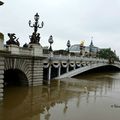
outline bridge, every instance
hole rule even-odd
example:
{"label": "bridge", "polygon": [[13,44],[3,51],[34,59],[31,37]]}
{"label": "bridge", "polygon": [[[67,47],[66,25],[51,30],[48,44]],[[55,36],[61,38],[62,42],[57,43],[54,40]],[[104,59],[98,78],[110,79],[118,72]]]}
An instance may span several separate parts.
{"label": "bridge", "polygon": [[59,79],[67,77],[72,77],[84,72],[92,69],[97,68],[104,66],[108,66],[110,65],[115,67],[120,68],[120,64],[119,62],[115,62],[111,64],[110,64],[108,60],[96,58],[88,57],[90,58],[86,57],[80,56],[82,57],[74,56],[69,55],[71,54],[63,55],[54,55],[52,51],[48,54],[45,54],[41,45],[39,44],[29,44],[28,47],[21,47],[15,44],[5,45],[4,44],[3,36],[0,40],[0,97],[1,95],[0,99],[3,99],[4,87],[10,85],[36,86],[41,85],[45,82],[47,82],[47,84],[50,84],[52,78],[53,79]]}
{"label": "bridge", "polygon": [[[44,83],[50,84],[51,80],[54,79],[59,79],[67,77],[72,77],[84,72],[92,69],[97,68],[104,66],[109,66],[109,65],[113,66],[117,68],[120,68],[120,62],[110,61],[103,59],[89,57],[85,57],[81,55],[79,56],[69,54],[69,51],[66,55],[60,54],[55,55],[52,50],[51,44],[53,43],[52,36],[52,34],[49,39],[50,40],[48,40],[50,44],[49,53],[46,53],[40,43],[40,33],[37,32],[38,28],[42,28],[44,24],[42,21],[41,25],[40,27],[38,23],[39,17],[38,12],[34,17],[35,21],[33,25],[31,25],[31,21],[29,21],[29,26],[33,28],[34,28],[34,32],[29,37],[30,41],[28,44],[24,44],[23,47],[20,47],[20,44],[14,33],[8,33],[9,40],[4,45],[4,36],[1,32],[0,35],[0,99],[3,99],[4,88],[7,86],[17,85],[22,86],[36,86],[41,85]],[[70,42],[69,40],[67,46],[70,47]],[[80,46],[80,49],[82,53],[82,46]]]}

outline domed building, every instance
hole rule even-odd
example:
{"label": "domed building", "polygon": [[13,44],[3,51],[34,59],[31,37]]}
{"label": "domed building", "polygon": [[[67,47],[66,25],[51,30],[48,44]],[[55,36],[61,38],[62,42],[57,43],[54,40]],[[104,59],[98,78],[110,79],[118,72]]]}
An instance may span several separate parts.
{"label": "domed building", "polygon": [[98,52],[100,49],[97,47],[93,45],[93,41],[92,40],[89,46],[84,46],[84,44],[76,44],[72,45],[69,49],[69,51],[76,54],[76,55],[89,56],[96,57]]}

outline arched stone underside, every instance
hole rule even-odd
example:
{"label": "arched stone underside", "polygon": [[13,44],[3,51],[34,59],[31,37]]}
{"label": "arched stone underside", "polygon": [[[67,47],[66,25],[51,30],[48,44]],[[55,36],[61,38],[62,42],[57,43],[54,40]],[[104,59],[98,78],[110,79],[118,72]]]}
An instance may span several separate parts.
{"label": "arched stone underside", "polygon": [[21,58],[17,57],[19,58],[10,57],[12,58],[8,57],[10,58],[5,58],[4,65],[5,68],[4,69],[5,71],[10,70],[18,70],[24,73],[27,79],[27,82],[25,78],[25,81],[23,82],[24,84],[25,85],[32,86],[41,85],[43,81],[43,77],[42,72],[43,72],[42,68],[43,70],[42,65],[42,61],[38,59],[39,60],[32,58],[33,59],[27,58]]}
{"label": "arched stone underside", "polygon": [[30,62],[30,61],[25,59],[15,58],[6,58],[5,60],[5,64],[4,62],[5,66],[4,70],[6,71],[9,70],[15,70],[16,69],[21,71],[26,75],[28,82],[27,81],[23,83],[27,84],[26,83],[30,84],[29,83],[30,79],[31,81],[31,70],[29,69],[31,69],[30,65],[31,67]]}
{"label": "arched stone underside", "polygon": [[24,86],[28,85],[28,80],[25,74],[23,74],[25,73],[20,70],[16,69],[9,69],[5,71],[4,72],[4,87],[11,86],[23,86],[24,84]]}
{"label": "arched stone underside", "polygon": [[[24,56],[18,55],[11,55],[8,53],[9,54],[3,53],[5,54],[1,54],[0,59],[0,100],[4,99],[3,98],[3,90],[5,83],[4,78],[5,80],[4,75],[6,74],[8,75],[13,74],[11,75],[17,74],[17,80],[19,77],[19,80],[23,80],[22,83],[22,85],[31,86],[35,86],[42,85],[43,83],[43,61],[42,63],[43,58],[42,57],[26,56],[22,55]],[[14,77],[16,77],[15,75]]]}
{"label": "arched stone underside", "polygon": [[93,69],[101,67],[103,67],[107,66],[105,67],[110,66],[115,67],[119,69],[120,69],[119,65],[110,64],[104,63],[99,63],[95,64],[91,64],[91,65],[80,68],[73,70],[61,75],[61,76],[54,78],[57,79],[61,79],[67,77],[73,77],[77,75],[85,72]]}

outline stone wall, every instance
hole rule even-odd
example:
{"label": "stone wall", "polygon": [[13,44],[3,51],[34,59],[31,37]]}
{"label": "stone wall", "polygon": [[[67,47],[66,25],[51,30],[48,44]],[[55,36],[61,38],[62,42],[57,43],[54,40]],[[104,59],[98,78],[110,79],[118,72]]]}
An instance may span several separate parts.
{"label": "stone wall", "polygon": [[29,85],[32,86],[36,86],[44,84],[43,83],[43,65],[42,60],[35,58],[34,57],[31,63],[31,81],[29,81]]}

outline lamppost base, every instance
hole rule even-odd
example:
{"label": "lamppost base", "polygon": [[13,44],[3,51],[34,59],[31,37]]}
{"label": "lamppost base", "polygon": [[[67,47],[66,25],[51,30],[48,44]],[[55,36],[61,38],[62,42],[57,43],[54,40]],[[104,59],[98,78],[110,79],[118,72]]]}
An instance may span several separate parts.
{"label": "lamppost base", "polygon": [[30,44],[29,43],[28,48],[30,48],[34,51],[32,51],[33,56],[43,56],[43,49],[41,45],[39,44]]}
{"label": "lamppost base", "polygon": [[10,53],[13,54],[20,54],[19,51],[19,46],[18,45],[10,44],[11,45],[7,45],[8,51],[12,52]]}

